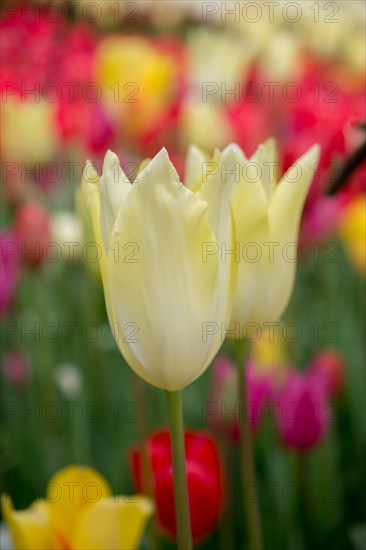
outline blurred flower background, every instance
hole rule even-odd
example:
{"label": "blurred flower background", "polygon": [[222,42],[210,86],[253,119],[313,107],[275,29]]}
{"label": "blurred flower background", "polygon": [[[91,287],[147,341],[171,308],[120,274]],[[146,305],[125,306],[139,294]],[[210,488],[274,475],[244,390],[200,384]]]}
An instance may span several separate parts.
{"label": "blurred flower background", "polygon": [[[210,2],[176,0],[4,2],[1,7],[1,286],[0,290],[2,411],[1,456],[1,491],[10,494],[17,510],[46,494],[48,480],[66,464],[79,464],[94,468],[107,479],[114,495],[142,492],[139,454],[135,449],[143,407],[135,398],[131,373],[117,349],[107,319],[92,229],[79,198],[79,185],[86,158],[91,160],[99,174],[106,149],[115,151],[129,180],[136,178],[142,161],[166,147],[182,179],[185,173],[185,154],[192,143],[208,154],[235,141],[249,158],[269,136],[277,140],[278,163],[274,171],[280,175],[315,143],[321,144],[321,158],[301,219],[296,287],[280,325],[245,327],[251,355],[245,367],[248,379],[249,419],[255,438],[258,487],[241,492],[234,480],[238,468],[236,381],[233,342],[225,342],[215,365],[185,391],[185,408],[188,481],[196,546],[234,548],[247,539],[241,516],[247,499],[258,498],[262,512],[265,546],[271,549],[333,548],[363,550],[366,544],[365,475],[363,464],[366,443],[364,323],[366,170],[365,5],[361,0],[300,2]],[[161,548],[173,548],[172,483],[165,405],[157,389],[149,386],[144,406],[147,416]],[[294,260],[294,250],[288,249],[289,262]]]}

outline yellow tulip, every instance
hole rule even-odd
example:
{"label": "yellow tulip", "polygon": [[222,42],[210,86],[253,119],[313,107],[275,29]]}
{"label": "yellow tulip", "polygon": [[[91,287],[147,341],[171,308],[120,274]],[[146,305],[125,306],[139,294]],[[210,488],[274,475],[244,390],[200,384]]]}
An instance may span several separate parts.
{"label": "yellow tulip", "polygon": [[251,343],[250,350],[250,355],[253,360],[253,365],[256,371],[262,375],[270,372],[273,378],[278,383],[282,383],[290,366],[290,360],[288,351],[288,343],[286,339],[287,331],[287,325],[278,322],[269,328],[264,328],[260,333],[260,337],[255,341]]}
{"label": "yellow tulip", "polygon": [[24,102],[17,98],[10,97],[3,103],[2,112],[1,137],[2,151],[5,159],[11,161],[16,161],[20,160],[31,164],[39,162],[46,162],[54,159],[57,148],[56,129],[56,109],[55,104],[42,100],[38,101],[28,100]]}
{"label": "yellow tulip", "polygon": [[[314,146],[292,166],[277,184],[276,169],[278,167],[275,142],[270,138],[266,143],[261,145],[249,161],[238,146],[230,145],[221,153],[216,151],[213,158],[212,169],[221,173],[223,179],[229,175],[230,169],[224,162],[224,158],[230,150],[235,158],[235,181],[231,195],[231,208],[234,221],[235,243],[231,251],[227,249],[221,251],[221,258],[224,261],[233,255],[238,266],[238,274],[232,315],[227,337],[240,338],[248,323],[254,322],[260,324],[277,320],[284,310],[292,292],[296,265],[298,228],[304,202],[315,172],[319,156],[319,146]],[[203,153],[195,150],[196,172],[205,157]],[[202,184],[198,179],[193,185],[195,189]],[[189,172],[194,173],[192,165]]]}
{"label": "yellow tulip", "polygon": [[6,494],[2,499],[3,514],[10,531],[15,550],[100,550],[133,549],[137,548],[144,527],[153,510],[153,506],[149,499],[141,495],[112,497],[110,488],[104,478],[94,470],[88,467],[68,466],[57,473],[48,484],[46,498],[38,500],[25,510],[19,511],[14,510],[10,499]]}
{"label": "yellow tulip", "polygon": [[[108,314],[117,344],[130,367],[141,377],[157,387],[171,391],[180,390],[192,382],[204,372],[221,346],[222,338],[219,330],[210,338],[205,338],[204,327],[208,325],[216,327],[229,321],[237,267],[233,261],[221,262],[218,254],[204,257],[203,251],[206,245],[218,248],[222,243],[231,248],[233,239],[230,209],[230,195],[234,182],[234,175],[223,185],[218,172],[209,176],[196,192],[181,184],[164,148],[151,161],[144,165],[132,186],[121,170],[117,157],[111,152],[107,152],[99,185],[95,173],[88,164],[85,169],[82,185],[82,193],[89,206],[93,221],[95,238],[103,252],[100,264]],[[233,168],[236,159],[233,151],[229,150],[222,155],[222,161]],[[200,177],[193,167],[189,171],[192,180]]]}
{"label": "yellow tulip", "polygon": [[338,226],[340,235],[346,247],[347,252],[353,264],[362,274],[366,274],[366,194],[359,194],[348,203],[341,215]]}
{"label": "yellow tulip", "polygon": [[145,38],[134,36],[107,36],[101,40],[96,53],[95,69],[96,79],[102,90],[102,99],[106,108],[114,118],[121,118],[123,125],[123,132],[128,133],[129,137],[135,137],[155,123],[162,112],[171,104],[176,92],[177,68],[171,55],[158,49],[152,42]]}

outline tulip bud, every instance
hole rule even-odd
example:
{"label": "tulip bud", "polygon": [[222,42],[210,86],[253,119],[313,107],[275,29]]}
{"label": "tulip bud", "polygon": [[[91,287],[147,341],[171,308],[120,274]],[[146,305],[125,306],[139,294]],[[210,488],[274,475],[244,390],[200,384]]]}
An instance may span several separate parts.
{"label": "tulip bud", "polygon": [[321,442],[327,431],[331,420],[331,414],[330,406],[327,402],[327,390],[323,374],[311,372],[302,373],[292,369],[288,374],[287,378],[282,388],[277,390],[276,400],[279,405],[276,409],[276,422],[280,437],[286,446],[297,451],[305,451],[309,450]]}
{"label": "tulip bud", "polygon": [[[193,540],[197,541],[209,535],[217,524],[222,506],[222,487],[223,475],[218,451],[213,440],[208,434],[201,432],[185,431],[186,466],[192,534]],[[155,498],[159,523],[162,531],[172,538],[176,536],[176,526],[171,448],[169,431],[163,430],[150,437],[148,441],[148,450],[153,479]],[[133,476],[138,489],[141,490],[142,468],[140,450],[135,448],[131,452]]]}
{"label": "tulip bud", "polygon": [[16,214],[14,223],[15,229],[20,241],[21,247],[21,260],[32,267],[36,267],[40,265],[44,259],[44,249],[51,240],[50,222],[48,213],[39,203],[33,202],[29,202],[20,207]]}

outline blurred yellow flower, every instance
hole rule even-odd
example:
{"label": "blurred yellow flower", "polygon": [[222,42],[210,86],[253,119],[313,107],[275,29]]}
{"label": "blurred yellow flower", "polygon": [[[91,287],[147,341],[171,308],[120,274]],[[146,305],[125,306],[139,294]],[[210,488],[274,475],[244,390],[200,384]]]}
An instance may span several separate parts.
{"label": "blurred yellow flower", "polygon": [[[190,66],[189,75],[191,87],[201,98],[207,96],[207,100],[222,103],[233,99],[236,86],[245,81],[252,59],[249,54],[248,49],[242,36],[227,29],[220,30],[204,27],[199,27],[188,36],[188,55]],[[206,91],[207,87],[213,91]]]}
{"label": "blurred yellow flower", "polygon": [[232,132],[221,103],[194,101],[189,100],[183,105],[179,131],[180,145],[185,149],[190,143],[194,143],[199,147],[207,151],[212,151],[216,148],[222,148],[225,144],[231,140]]}
{"label": "blurred yellow flower", "polygon": [[339,229],[339,233],[345,245],[349,256],[352,262],[359,271],[364,274],[366,273],[366,194],[359,194],[351,200],[342,213],[338,225]]}
{"label": "blurred yellow flower", "polygon": [[251,343],[250,351],[250,355],[253,360],[253,368],[261,374],[270,373],[275,377],[273,379],[281,383],[283,380],[290,365],[287,347],[287,341],[285,336],[290,329],[284,324],[276,323],[269,328],[265,328],[261,330],[259,339]]}
{"label": "blurred yellow flower", "polygon": [[[86,244],[94,242],[94,232],[88,208],[83,196],[82,189],[78,188],[75,193],[75,204],[77,215],[81,223],[82,233],[82,242]],[[99,261],[95,261],[93,256],[90,260],[94,260],[90,262],[88,258],[84,253],[83,257],[88,271],[95,280],[100,284],[101,282],[101,277]],[[96,172],[90,167],[88,174],[89,181],[94,177],[99,186],[99,178]],[[84,185],[88,185],[86,181]]]}
{"label": "blurred yellow flower", "polygon": [[[95,174],[87,163],[82,184],[83,195],[91,211],[96,241],[101,245],[103,256],[100,263],[108,315],[117,344],[126,360],[136,373],[151,384],[170,391],[182,389],[201,375],[208,366],[220,347],[223,339],[218,329],[209,339],[203,333],[206,324],[216,327],[229,321],[236,269],[233,261],[221,262],[218,253],[204,257],[204,246],[217,247],[223,243],[230,249],[233,237],[230,210],[230,194],[234,181],[233,175],[224,186],[219,173],[210,175],[196,193],[181,183],[164,148],[140,171],[132,186],[121,170],[117,157],[110,151],[106,153],[100,185],[96,184]],[[232,169],[236,157],[229,149],[222,157],[222,161]],[[195,179],[194,170],[190,170],[190,178]]]}
{"label": "blurred yellow flower", "polygon": [[112,497],[107,481],[97,472],[89,467],[67,466],[53,476],[48,484],[46,498],[37,500],[27,510],[15,511],[10,498],[6,494],[2,498],[2,507],[4,518],[10,530],[15,550],[115,550],[120,547],[127,550],[137,548],[144,527],[153,510],[153,506],[149,499],[140,495],[128,497],[119,496]]}
{"label": "blurred yellow flower", "polygon": [[18,98],[8,97],[6,101],[2,105],[1,142],[1,150],[3,155],[6,160],[16,161],[20,160],[32,164],[38,162],[46,162],[52,160],[55,155],[57,145],[56,134],[56,121],[55,123],[56,109],[55,104],[42,100],[34,101],[28,100],[23,102]]}
{"label": "blurred yellow flower", "polygon": [[177,69],[172,56],[155,46],[150,40],[140,37],[108,36],[101,40],[96,55],[96,79],[101,87],[102,99],[106,107],[112,115],[118,117],[123,124],[123,132],[127,133],[129,137],[135,137],[148,128],[157,120],[159,115],[171,102],[175,90]]}

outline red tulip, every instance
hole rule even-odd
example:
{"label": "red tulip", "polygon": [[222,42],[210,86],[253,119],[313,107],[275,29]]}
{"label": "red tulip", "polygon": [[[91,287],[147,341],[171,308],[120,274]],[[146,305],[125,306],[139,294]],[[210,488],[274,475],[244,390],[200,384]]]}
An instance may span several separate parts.
{"label": "red tulip", "polygon": [[[221,491],[223,476],[219,454],[213,439],[207,433],[195,431],[185,431],[186,466],[192,534],[194,541],[202,539],[213,531],[217,524],[222,507],[222,495]],[[148,450],[152,472],[158,520],[162,531],[170,537],[176,537],[176,528],[173,477],[170,437],[168,430],[164,429],[149,438],[148,445]],[[141,458],[139,448],[134,448],[131,454],[133,475],[138,491],[143,491],[141,480]]]}
{"label": "red tulip", "polygon": [[18,210],[15,217],[14,225],[16,233],[20,242],[21,250],[21,261],[32,267],[35,267],[41,264],[47,254],[45,248],[51,240],[50,222],[48,212],[38,203],[32,201],[21,206]]}

